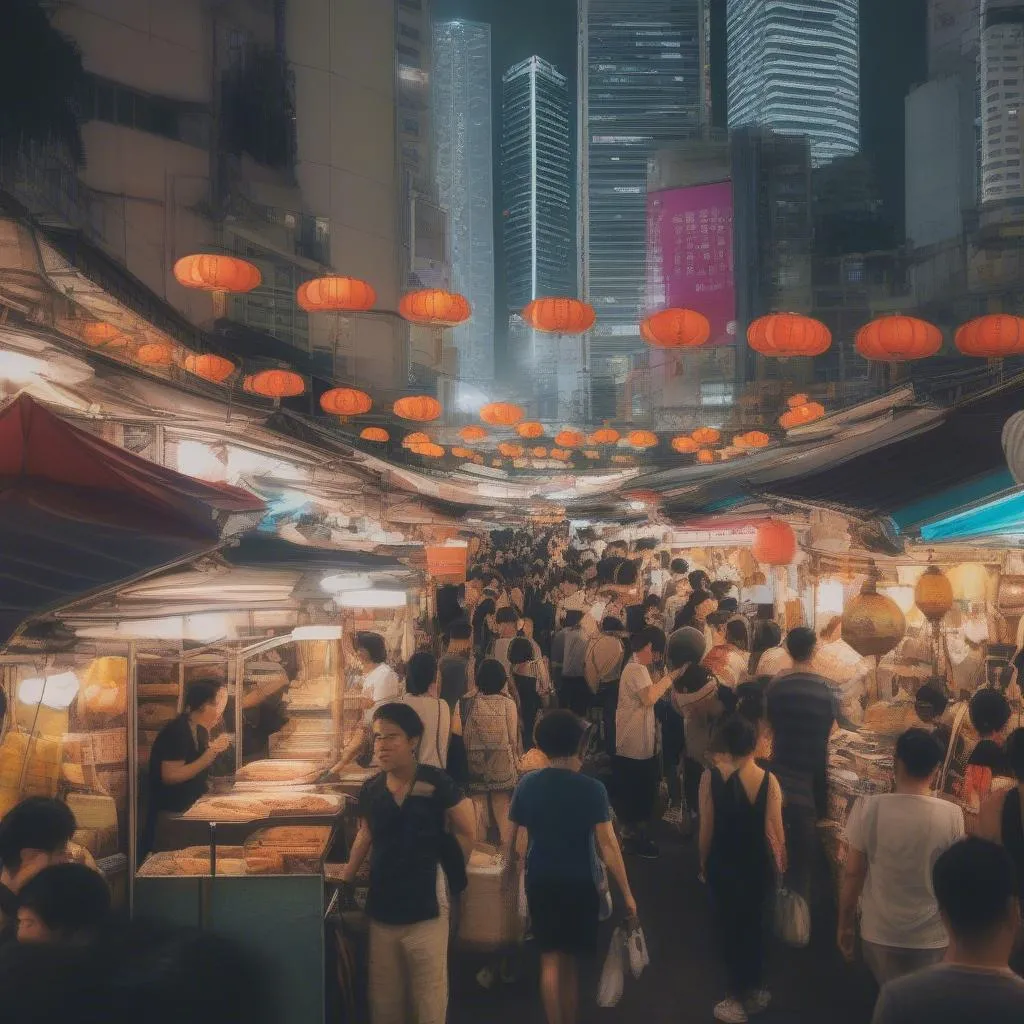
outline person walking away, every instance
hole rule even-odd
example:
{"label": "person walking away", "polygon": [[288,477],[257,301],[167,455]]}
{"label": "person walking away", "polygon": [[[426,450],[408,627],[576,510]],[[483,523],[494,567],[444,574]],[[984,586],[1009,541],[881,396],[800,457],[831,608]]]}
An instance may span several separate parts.
{"label": "person walking away", "polygon": [[1013,865],[1007,852],[998,845],[975,836],[956,843],[940,856],[934,866],[932,883],[941,917],[951,942],[944,962],[890,982],[882,989],[871,1024],[961,1024],[971,1020],[991,1024],[1014,1024],[1024,1019],[1024,981],[1010,970],[1008,964],[1020,925],[1019,895]]}
{"label": "person walking away", "polygon": [[750,659],[747,623],[741,618],[733,617],[727,612],[720,611],[709,616],[708,623],[713,631],[715,642],[704,658],[704,664],[722,684],[734,690],[745,679]]}
{"label": "person walking away", "polygon": [[538,715],[543,705],[543,696],[538,690],[538,679],[534,673],[535,651],[531,641],[524,637],[517,637],[512,640],[508,648],[508,658],[511,664],[511,680],[518,694],[522,731],[522,749],[527,752],[534,747],[534,729]]}
{"label": "person walking away", "polygon": [[760,620],[754,625],[748,674],[752,680],[763,676],[774,677],[792,668],[792,660],[782,642],[782,631],[779,625],[772,620]]}
{"label": "person walking away", "polygon": [[1007,727],[1011,716],[1011,709],[1006,697],[999,691],[987,686],[973,693],[969,705],[969,718],[979,737],[978,741],[968,759],[963,786],[963,800],[971,810],[979,811],[982,804],[993,791],[1000,791],[1013,787],[1013,776],[1004,748]]}
{"label": "person walking away", "polygon": [[938,742],[945,756],[952,738],[951,727],[943,722],[942,718],[948,705],[944,680],[939,677],[933,677],[918,690],[915,696],[915,712],[922,725]]}
{"label": "person walking away", "polygon": [[508,673],[511,667],[508,658],[508,648],[512,641],[517,636],[519,627],[519,613],[512,607],[498,609],[495,616],[495,621],[498,631],[498,635],[493,644],[489,655],[502,663]]}
{"label": "person walking away", "polygon": [[948,942],[932,886],[932,870],[939,856],[965,834],[961,807],[931,796],[943,754],[936,739],[924,730],[915,728],[905,731],[896,742],[894,793],[861,797],[853,807],[846,826],[848,851],[843,873],[839,909],[838,946],[848,962],[854,960],[857,911],[860,907],[860,929],[864,959],[879,985],[943,960]]}
{"label": "person walking away", "polygon": [[978,835],[999,843],[1005,848],[1014,864],[1018,886],[1024,893],[1024,728],[1018,728],[1009,735],[1006,742],[1005,753],[1016,783],[1015,788],[993,792],[982,806],[978,824]]}
{"label": "person walking away", "polygon": [[618,817],[621,824],[627,852],[650,859],[659,857],[658,847],[646,836],[646,827],[652,816],[660,777],[657,750],[656,720],[654,706],[672,685],[672,676],[666,673],[656,684],[652,679],[649,669],[655,658],[664,652],[666,640],[662,630],[649,627],[631,638],[633,654],[621,676],[616,714],[616,746],[612,762],[612,779]]}
{"label": "person walking away", "polygon": [[451,731],[451,712],[446,702],[434,695],[438,679],[437,659],[430,652],[417,652],[411,656],[406,668],[405,692],[400,701],[413,708],[423,723],[424,731],[417,752],[419,763],[442,769],[446,769],[448,748]]}
{"label": "person walking away", "polygon": [[580,774],[584,724],[568,709],[545,713],[536,726],[537,744],[548,765],[525,776],[517,786],[510,812],[510,827],[504,838],[505,864],[515,878],[519,831],[524,828],[528,837],[525,878],[531,928],[541,954],[541,993],[548,1024],[577,1024],[579,1000],[578,958],[595,954],[599,927],[598,854],[621,892],[627,917],[636,917],[637,909],[613,826],[607,793],[599,781]]}
{"label": "person walking away", "polygon": [[373,712],[373,740],[381,772],[363,784],[358,800],[359,829],[347,863],[338,868],[337,878],[352,884],[368,854],[370,858],[370,885],[366,912],[369,919],[369,996],[372,1024],[446,1024],[448,997],[449,896],[442,864],[452,835],[466,861],[474,843],[475,827],[473,805],[443,771],[417,762],[417,749],[423,734],[423,723],[411,706],[388,702]]}
{"label": "person walking away", "polygon": [[440,696],[448,704],[450,711],[454,712],[457,702],[469,692],[471,684],[472,628],[468,621],[460,620],[452,624],[449,630],[450,635],[445,652],[439,662],[440,684]]}
{"label": "person walking away", "polygon": [[484,659],[477,672],[477,693],[461,700],[456,710],[452,728],[453,734],[462,736],[466,752],[469,777],[467,789],[476,806],[478,818],[478,838],[485,839],[491,815],[501,835],[507,827],[509,804],[518,779],[518,764],[522,757],[521,726],[515,701],[505,692],[508,678],[503,666],[494,659]]}
{"label": "person walking away", "polygon": [[784,794],[784,818],[789,855],[786,887],[812,905],[812,879],[825,865],[825,856],[818,837],[817,821],[827,813],[827,775],[828,741],[836,721],[837,712],[833,693],[827,681],[813,671],[813,661],[817,639],[813,630],[799,626],[788,633],[786,646],[793,663],[792,671],[774,680],[767,689],[767,713],[773,736],[772,770],[779,780]]}
{"label": "person walking away", "polygon": [[771,994],[763,987],[764,913],[775,872],[784,873],[786,856],[782,814],[782,790],[772,774],[758,766],[754,759],[757,740],[756,728],[746,719],[733,714],[721,722],[711,743],[713,766],[702,778],[700,792],[700,831],[699,840],[701,875],[708,883],[718,923],[730,995],[714,1007],[714,1018],[729,1024],[741,1024],[768,1007]]}
{"label": "person walking away", "polygon": [[605,752],[614,752],[615,731],[614,726],[619,684],[625,661],[625,649],[621,638],[624,633],[622,621],[610,615],[601,620],[601,632],[588,642],[585,658],[585,676],[592,700],[601,712],[601,731]]}
{"label": "person walking away", "polygon": [[587,716],[590,703],[590,691],[585,678],[585,660],[587,645],[587,638],[582,628],[584,611],[573,609],[564,612],[564,625],[560,684],[558,688],[559,705],[563,708],[567,708],[583,718]]}

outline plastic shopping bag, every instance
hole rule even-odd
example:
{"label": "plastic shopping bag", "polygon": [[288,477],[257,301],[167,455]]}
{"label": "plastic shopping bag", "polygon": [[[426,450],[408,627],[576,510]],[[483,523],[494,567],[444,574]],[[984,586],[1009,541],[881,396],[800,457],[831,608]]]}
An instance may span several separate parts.
{"label": "plastic shopping bag", "polygon": [[623,993],[625,966],[625,934],[622,928],[616,928],[613,933],[608,953],[604,963],[599,983],[598,996],[598,1006],[606,1008],[617,1006]]}
{"label": "plastic shopping bag", "polygon": [[649,955],[645,937],[638,921],[634,919],[630,923],[628,932],[626,936],[626,945],[630,966],[634,979],[639,979],[645,967],[649,965]]}
{"label": "plastic shopping bag", "polygon": [[613,904],[606,867],[602,861],[598,860],[598,889],[600,900],[599,920],[602,922],[609,920],[613,912]]}
{"label": "plastic shopping bag", "polygon": [[802,896],[783,887],[777,891],[775,903],[775,930],[778,937],[789,946],[796,948],[804,948],[809,944],[811,929],[810,909],[806,901]]}

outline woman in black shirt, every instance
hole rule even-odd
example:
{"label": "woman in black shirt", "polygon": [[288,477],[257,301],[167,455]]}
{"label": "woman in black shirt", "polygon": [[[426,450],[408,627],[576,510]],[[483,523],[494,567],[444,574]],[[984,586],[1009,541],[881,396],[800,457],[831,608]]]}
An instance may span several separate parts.
{"label": "woman in black shirt", "polygon": [[215,679],[200,679],[190,684],[186,692],[184,712],[163,727],[153,743],[149,766],[149,802],[147,810],[147,825],[142,854],[151,850],[156,836],[157,824],[161,815],[183,813],[206,793],[209,770],[215,759],[233,743],[232,736],[224,732],[211,741],[209,731],[222,721],[228,698],[226,683]]}

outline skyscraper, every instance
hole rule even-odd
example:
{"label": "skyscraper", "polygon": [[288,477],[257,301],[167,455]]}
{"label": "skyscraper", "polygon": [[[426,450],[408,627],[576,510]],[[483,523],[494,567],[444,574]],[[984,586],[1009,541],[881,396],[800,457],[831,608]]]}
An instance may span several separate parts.
{"label": "skyscraper", "polygon": [[452,286],[468,298],[474,311],[471,321],[452,332],[459,355],[459,378],[479,386],[490,386],[494,377],[494,328],[495,324],[490,25],[461,20],[434,24],[432,111],[436,178],[440,204],[449,214]]}
{"label": "skyscraper", "polygon": [[595,419],[615,416],[614,393],[629,370],[630,358],[640,347],[638,325],[643,316],[646,275],[646,193],[648,158],[665,144],[698,135],[706,104],[704,66],[706,52],[704,0],[579,0],[579,242],[580,292],[596,309],[599,322],[590,336],[589,357]]}
{"label": "skyscraper", "polygon": [[1024,199],[1024,183],[1022,161],[1024,157],[1024,54],[1024,0],[985,0],[982,9],[981,74],[982,138],[981,197],[983,204]]}
{"label": "skyscraper", "polygon": [[510,343],[524,380],[532,386],[539,416],[549,418],[572,415],[571,398],[580,385],[580,344],[570,339],[559,339],[530,330],[518,313],[535,298],[573,292],[570,144],[568,83],[566,77],[545,60],[535,56],[509,69],[503,77],[502,188],[506,283]]}
{"label": "skyscraper", "polygon": [[781,133],[805,135],[810,139],[812,160],[816,166],[860,151],[859,0],[728,0],[729,128],[761,126]]}

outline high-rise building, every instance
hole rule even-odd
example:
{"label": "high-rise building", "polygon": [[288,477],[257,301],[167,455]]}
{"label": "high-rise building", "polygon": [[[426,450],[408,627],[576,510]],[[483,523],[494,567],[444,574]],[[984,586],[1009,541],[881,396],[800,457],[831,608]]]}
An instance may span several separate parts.
{"label": "high-rise building", "polygon": [[470,322],[452,331],[457,350],[459,379],[489,389],[494,377],[494,343],[495,309],[491,89],[491,26],[464,20],[435,22],[433,34],[432,109],[436,179],[440,203],[449,215],[451,274],[453,287],[470,301],[474,313]]}
{"label": "high-rise building", "polygon": [[812,160],[816,166],[860,151],[859,0],[728,0],[729,128],[760,126],[785,134],[806,136],[810,139]]}
{"label": "high-rise building", "polygon": [[979,51],[981,18],[980,14],[981,0],[928,0],[928,68],[930,80],[958,71],[964,58],[976,63]]}
{"label": "high-rise building", "polygon": [[1020,0],[985,0],[982,9],[981,70],[982,153],[981,176],[981,198],[983,203],[1000,203],[1010,200],[1024,200],[1024,89],[1024,2]]}
{"label": "high-rise building", "polygon": [[596,308],[598,323],[589,340],[589,363],[594,418],[615,416],[615,390],[629,372],[631,355],[640,349],[639,324],[645,311],[647,173],[649,156],[667,144],[699,135],[706,106],[706,20],[704,0],[579,0],[579,235],[580,293]]}
{"label": "high-rise building", "polygon": [[533,298],[570,294],[574,289],[572,258],[571,161],[568,79],[544,59],[534,56],[509,69],[503,77],[502,187],[506,287],[510,342],[525,384],[533,391],[539,416],[552,419],[571,415],[571,397],[580,387],[579,373],[582,368],[579,342],[536,332],[523,323],[520,312]]}

